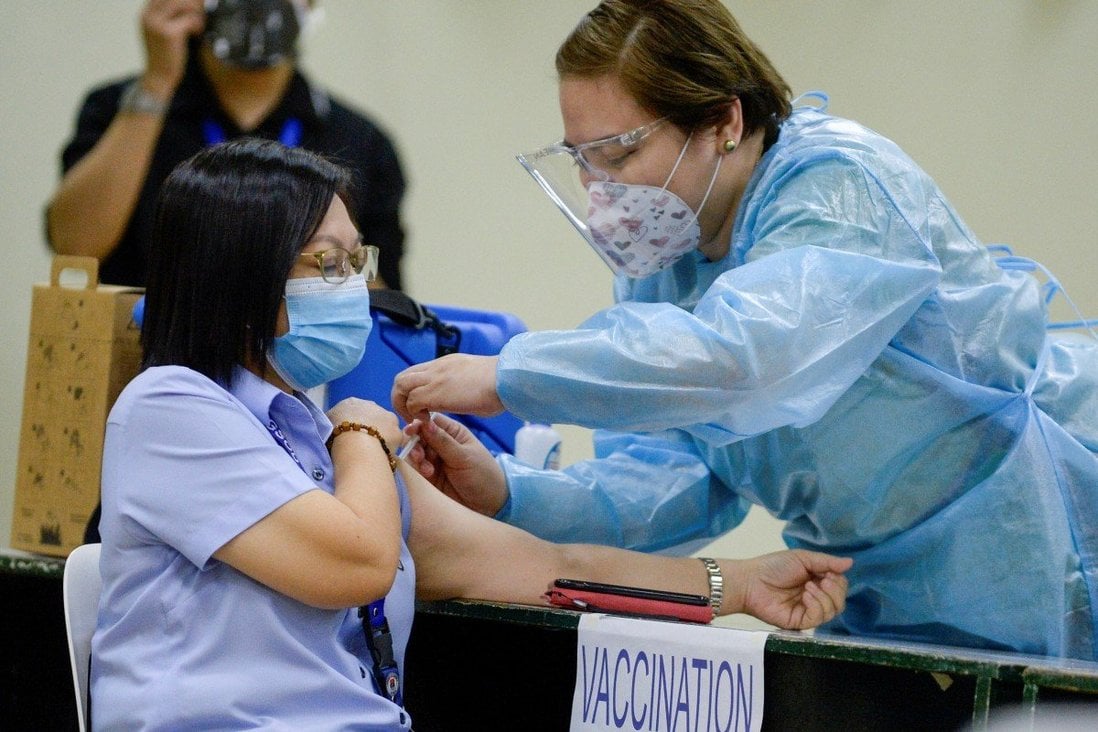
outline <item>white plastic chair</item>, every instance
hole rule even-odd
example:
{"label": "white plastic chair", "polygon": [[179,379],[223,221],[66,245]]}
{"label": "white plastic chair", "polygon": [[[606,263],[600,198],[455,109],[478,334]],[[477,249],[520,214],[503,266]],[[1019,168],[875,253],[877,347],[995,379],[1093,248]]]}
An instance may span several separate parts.
{"label": "white plastic chair", "polygon": [[89,669],[92,637],[96,627],[101,583],[99,563],[101,545],[96,543],[78,546],[69,555],[65,564],[63,576],[63,602],[69,653],[76,699],[77,712],[80,732],[86,732],[89,726]]}

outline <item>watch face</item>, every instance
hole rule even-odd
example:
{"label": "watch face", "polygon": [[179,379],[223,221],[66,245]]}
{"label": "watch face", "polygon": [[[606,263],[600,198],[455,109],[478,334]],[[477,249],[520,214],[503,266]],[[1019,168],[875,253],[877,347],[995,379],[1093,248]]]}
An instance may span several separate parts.
{"label": "watch face", "polygon": [[297,7],[291,0],[206,0],[206,29],[203,37],[216,58],[230,65],[251,69],[266,68],[293,57],[301,25]]}

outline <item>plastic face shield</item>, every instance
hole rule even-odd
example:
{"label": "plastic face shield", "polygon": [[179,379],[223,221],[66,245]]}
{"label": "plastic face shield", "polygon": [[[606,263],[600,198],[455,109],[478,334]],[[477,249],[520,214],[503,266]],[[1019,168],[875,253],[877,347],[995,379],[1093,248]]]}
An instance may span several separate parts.
{"label": "plastic face shield", "polygon": [[559,141],[537,151],[518,155],[517,160],[525,168],[578,231],[612,269],[617,270],[616,265],[607,259],[593,239],[588,226],[589,208],[588,183],[592,181],[613,182],[624,160],[648,135],[665,122],[667,118],[660,118],[653,122],[621,134],[573,146]]}

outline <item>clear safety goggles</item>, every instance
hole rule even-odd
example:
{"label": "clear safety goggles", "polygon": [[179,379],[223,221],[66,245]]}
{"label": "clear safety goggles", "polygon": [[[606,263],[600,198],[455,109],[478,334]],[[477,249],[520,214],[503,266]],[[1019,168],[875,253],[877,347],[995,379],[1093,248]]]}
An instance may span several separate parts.
{"label": "clear safety goggles", "polygon": [[576,145],[568,145],[562,140],[531,153],[519,154],[517,159],[585,238],[591,241],[587,224],[589,201],[586,185],[591,181],[613,182],[625,159],[641,142],[666,121],[665,117],[624,133]]}

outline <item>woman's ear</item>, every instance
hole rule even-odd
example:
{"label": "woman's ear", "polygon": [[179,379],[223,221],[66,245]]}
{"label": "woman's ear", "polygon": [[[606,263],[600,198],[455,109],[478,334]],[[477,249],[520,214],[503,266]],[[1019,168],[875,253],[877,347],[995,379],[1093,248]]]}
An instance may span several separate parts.
{"label": "woman's ear", "polygon": [[715,125],[715,143],[720,154],[730,153],[742,141],[744,130],[742,105],[740,99],[737,97],[727,104],[723,118]]}

